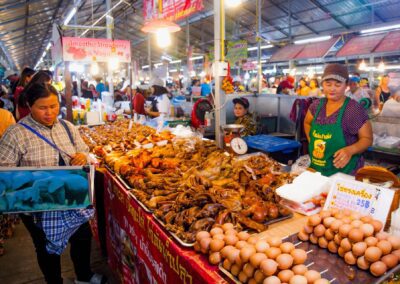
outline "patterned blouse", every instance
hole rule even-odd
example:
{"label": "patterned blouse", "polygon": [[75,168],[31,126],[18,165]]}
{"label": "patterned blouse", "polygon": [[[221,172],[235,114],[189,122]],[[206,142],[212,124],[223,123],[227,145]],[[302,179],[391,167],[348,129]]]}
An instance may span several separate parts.
{"label": "patterned blouse", "polygon": [[247,114],[242,117],[236,119],[235,124],[239,124],[244,126],[244,128],[241,133],[241,136],[248,136],[255,135],[257,131],[257,127],[255,122],[253,119],[251,114]]}

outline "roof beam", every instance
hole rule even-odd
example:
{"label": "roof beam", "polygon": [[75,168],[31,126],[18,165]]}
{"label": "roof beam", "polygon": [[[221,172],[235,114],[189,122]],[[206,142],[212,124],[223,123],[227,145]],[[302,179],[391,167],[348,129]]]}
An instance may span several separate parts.
{"label": "roof beam", "polygon": [[350,29],[350,27],[345,23],[334,15],[330,10],[323,6],[318,2],[320,1],[315,0],[309,0],[310,2],[325,13],[329,15],[332,19],[340,25],[347,29]]}
{"label": "roof beam", "polygon": [[38,2],[42,2],[42,0],[31,0],[29,1],[21,2],[19,3],[7,4],[3,6],[0,6],[0,12],[5,11],[11,9],[15,9],[23,7],[26,5],[26,2],[30,2],[28,3],[31,4]]}
{"label": "roof beam", "polygon": [[[20,16],[11,20],[5,21],[0,22],[0,26],[2,26],[13,23],[18,21],[25,20],[26,16],[27,15],[22,15],[24,16]],[[38,15],[42,14],[49,11],[45,10],[42,10],[40,11],[35,13],[31,13],[29,16],[29,18],[31,18]]]}
{"label": "roof beam", "polygon": [[359,3],[369,11],[370,11],[372,15],[372,12],[374,16],[379,20],[384,23],[385,22],[387,21],[378,15],[373,7],[374,3],[369,3],[364,0],[358,0]]}
{"label": "roof beam", "polygon": [[26,38],[28,28],[29,12],[29,0],[25,0],[25,22],[24,27],[25,25],[24,34],[24,43],[23,47],[24,53],[24,61],[26,61],[26,51],[25,53],[26,48],[26,44],[27,36]]}
{"label": "roof beam", "polygon": [[270,3],[274,4],[272,5],[274,6],[283,12],[287,15],[291,15],[291,19],[292,18],[297,21],[305,27],[315,34],[319,34],[318,32],[309,26],[298,18],[295,14],[291,13],[285,8],[280,5],[281,4],[274,2],[276,1],[270,0]]}

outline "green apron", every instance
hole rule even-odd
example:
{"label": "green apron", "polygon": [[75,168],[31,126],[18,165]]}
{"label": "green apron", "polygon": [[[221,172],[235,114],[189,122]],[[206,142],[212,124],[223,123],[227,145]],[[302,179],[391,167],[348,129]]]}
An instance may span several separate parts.
{"label": "green apron", "polygon": [[347,165],[343,168],[339,169],[334,166],[333,161],[335,152],[347,146],[346,143],[342,127],[342,120],[344,112],[350,99],[347,97],[341,108],[335,124],[331,124],[321,125],[316,123],[317,118],[323,105],[326,103],[326,99],[321,99],[313,120],[311,124],[309,150],[311,162],[310,168],[311,167],[325,176],[329,176],[339,172],[350,174],[355,168],[360,156],[359,154],[353,155]]}

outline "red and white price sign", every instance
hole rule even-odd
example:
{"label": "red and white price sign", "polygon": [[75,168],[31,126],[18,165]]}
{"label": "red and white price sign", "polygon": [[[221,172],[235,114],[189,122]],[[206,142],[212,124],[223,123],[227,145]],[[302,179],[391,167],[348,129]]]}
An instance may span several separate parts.
{"label": "red and white price sign", "polygon": [[332,208],[347,209],[358,212],[364,215],[370,215],[375,219],[379,220],[384,224],[385,224],[394,195],[394,191],[390,189],[381,187],[371,184],[339,178],[334,180],[325,204],[324,209],[325,210]]}

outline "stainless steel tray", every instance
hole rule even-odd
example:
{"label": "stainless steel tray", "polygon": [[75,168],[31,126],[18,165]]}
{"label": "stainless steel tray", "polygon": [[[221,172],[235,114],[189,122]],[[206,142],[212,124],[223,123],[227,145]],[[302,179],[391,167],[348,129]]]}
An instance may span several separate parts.
{"label": "stainless steel tray", "polygon": [[194,243],[188,243],[179,238],[175,233],[171,232],[165,228],[165,223],[156,216],[153,214],[154,219],[170,234],[181,246],[186,247],[193,247],[194,245]]}

